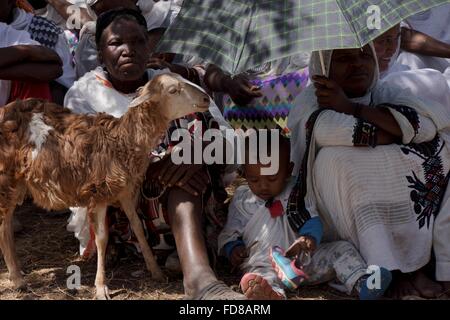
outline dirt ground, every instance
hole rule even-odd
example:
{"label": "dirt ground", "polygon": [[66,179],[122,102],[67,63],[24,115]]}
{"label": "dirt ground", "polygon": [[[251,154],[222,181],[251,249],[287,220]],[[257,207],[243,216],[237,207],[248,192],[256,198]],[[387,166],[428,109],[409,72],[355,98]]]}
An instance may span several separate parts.
{"label": "dirt ground", "polygon": [[[18,254],[20,259],[28,286],[24,292],[18,292],[12,289],[3,259],[0,259],[0,299],[51,300],[75,300],[92,299],[94,295],[94,283],[96,268],[96,259],[85,261],[81,260],[78,254],[78,243],[72,233],[65,230],[69,213],[49,213],[35,207],[29,202],[16,210],[16,216],[23,226],[23,230],[15,235]],[[149,273],[145,271],[145,266],[142,258],[131,255],[127,255],[114,263],[110,263],[106,270],[109,288],[113,299],[157,299],[174,300],[183,298],[183,289],[181,275],[168,273],[170,281],[166,284],[157,283],[149,279]],[[325,286],[312,289],[304,289],[290,296],[290,299],[348,299],[350,298]],[[81,288],[77,290],[68,290],[66,284],[69,275],[66,269],[71,265],[78,265],[81,270]],[[220,278],[230,285],[237,287],[239,279],[236,275],[230,275],[229,270],[216,270]]]}

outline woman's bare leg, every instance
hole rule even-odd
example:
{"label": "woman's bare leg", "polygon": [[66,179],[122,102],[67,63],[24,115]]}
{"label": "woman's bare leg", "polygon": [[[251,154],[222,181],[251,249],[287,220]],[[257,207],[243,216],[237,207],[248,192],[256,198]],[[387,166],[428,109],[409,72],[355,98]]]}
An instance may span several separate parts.
{"label": "woman's bare leg", "polygon": [[179,188],[175,188],[170,191],[168,199],[168,210],[170,222],[175,239],[178,253],[183,273],[183,279],[186,296],[194,297],[204,288],[213,282],[217,281],[217,278],[210,266],[202,228],[202,217],[201,198],[192,195]]}

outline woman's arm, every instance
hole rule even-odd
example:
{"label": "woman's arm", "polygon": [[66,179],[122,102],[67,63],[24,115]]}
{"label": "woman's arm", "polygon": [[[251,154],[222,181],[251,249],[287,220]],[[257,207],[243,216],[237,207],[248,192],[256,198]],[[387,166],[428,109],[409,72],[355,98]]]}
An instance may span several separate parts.
{"label": "woman's arm", "polygon": [[42,46],[34,45],[17,45],[8,47],[0,48],[0,67],[8,67],[14,64],[25,62],[37,62],[54,63],[62,65],[62,61],[55,51],[46,48]]}
{"label": "woman's arm", "polygon": [[18,46],[15,46],[0,48],[0,79],[6,80],[37,81],[50,81],[62,76],[62,63],[59,57],[54,51],[41,46],[16,45]]}
{"label": "woman's arm", "polygon": [[58,78],[62,75],[63,71],[61,66],[57,64],[53,63],[24,62],[7,67],[0,68],[0,79],[7,80],[32,81],[37,81],[46,82],[54,80]]}
{"label": "woman's arm", "polygon": [[258,87],[252,85],[244,76],[240,76],[232,77],[224,72],[222,69],[215,65],[211,64],[207,68],[204,80],[205,85],[213,92],[223,92],[229,94],[231,98],[236,104],[241,105],[246,105],[250,103],[254,98],[261,97],[261,93]]}
{"label": "woman's arm", "polygon": [[445,43],[438,40],[428,35],[412,29],[404,28],[404,26],[401,30],[401,49],[413,53],[429,56],[434,56],[444,58],[450,58],[450,44]]}
{"label": "woman's arm", "polygon": [[316,121],[314,131],[315,141],[319,147],[338,146],[374,147],[378,145],[386,145],[398,142],[399,138],[395,137],[389,133],[369,123],[350,115],[332,110],[326,110],[321,113]]}
{"label": "woman's arm", "polygon": [[393,115],[386,108],[374,108],[360,104],[352,103],[347,97],[340,86],[337,83],[322,76],[313,76],[317,99],[320,107],[329,108],[341,113],[355,116],[355,117],[370,123],[378,128],[395,137],[401,138],[403,134],[401,129]]}

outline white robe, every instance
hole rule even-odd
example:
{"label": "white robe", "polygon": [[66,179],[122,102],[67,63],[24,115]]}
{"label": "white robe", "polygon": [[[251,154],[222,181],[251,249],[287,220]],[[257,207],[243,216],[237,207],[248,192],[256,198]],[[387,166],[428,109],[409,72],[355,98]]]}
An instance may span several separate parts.
{"label": "white robe", "polygon": [[[450,251],[445,242],[450,242],[450,227],[449,210],[445,210],[444,206],[448,201],[448,195],[444,195],[443,205],[437,218],[447,227],[440,226],[440,232],[433,231],[434,217],[430,217],[430,224],[420,227],[415,210],[416,203],[411,199],[411,180],[415,174],[420,181],[425,182],[424,160],[410,152],[407,154],[401,149],[405,146],[396,144],[374,147],[353,147],[353,137],[356,121],[355,117],[328,110],[320,114],[315,125],[310,151],[308,179],[313,181],[313,190],[310,195],[310,199],[315,202],[325,226],[326,239],[341,239],[350,241],[357,247],[368,265],[378,265],[388,269],[409,272],[417,270],[429,262],[432,244],[436,253],[438,265],[445,266],[450,262]],[[378,88],[374,90],[372,97],[375,105],[385,102],[409,106],[418,111],[420,124],[417,136],[405,117],[393,109],[389,109],[398,122],[403,133],[403,143],[430,141],[438,131],[441,135],[441,143],[446,142],[441,154],[444,176],[449,172],[450,166],[449,137],[448,133],[450,122],[448,111],[439,104],[411,99],[399,88]],[[299,143],[293,143],[292,160],[298,165],[304,154],[305,137],[305,124],[312,112],[307,110],[315,99],[314,89],[310,87],[305,90],[296,102],[296,106],[291,113],[289,118],[293,141],[299,138]],[[449,276],[449,271],[438,267],[437,272],[441,278]],[[439,243],[432,237],[440,239]]]}

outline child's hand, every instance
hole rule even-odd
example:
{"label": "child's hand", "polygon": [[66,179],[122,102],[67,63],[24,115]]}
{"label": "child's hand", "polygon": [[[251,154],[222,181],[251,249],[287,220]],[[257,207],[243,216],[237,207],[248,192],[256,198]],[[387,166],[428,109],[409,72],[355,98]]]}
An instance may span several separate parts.
{"label": "child's hand", "polygon": [[235,268],[241,265],[248,256],[248,253],[246,247],[243,245],[238,245],[240,246],[236,246],[232,251],[230,257],[230,261],[233,267]]}
{"label": "child's hand", "polygon": [[293,257],[297,256],[303,251],[307,251],[311,253],[316,250],[316,242],[314,238],[309,236],[301,236],[291,245],[285,253],[286,257]]}

